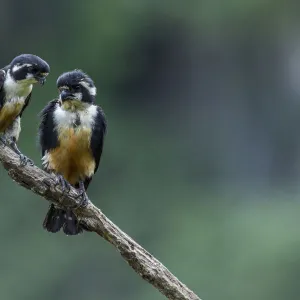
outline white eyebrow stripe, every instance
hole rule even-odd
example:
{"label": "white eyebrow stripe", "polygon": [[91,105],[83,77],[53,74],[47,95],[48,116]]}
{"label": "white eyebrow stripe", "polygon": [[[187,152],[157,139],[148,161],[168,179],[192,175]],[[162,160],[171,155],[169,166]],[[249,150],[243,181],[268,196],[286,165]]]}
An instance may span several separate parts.
{"label": "white eyebrow stripe", "polygon": [[79,83],[89,91],[90,95],[95,96],[96,96],[96,87],[90,87],[88,83],[83,80],[79,82]]}
{"label": "white eyebrow stripe", "polygon": [[71,89],[67,86],[62,86],[58,88],[61,90],[65,90],[63,89],[68,90]]}
{"label": "white eyebrow stripe", "polygon": [[14,72],[15,72],[20,69],[24,67],[25,66],[29,67],[33,65],[31,64],[18,64],[16,65],[12,68],[13,73]]}

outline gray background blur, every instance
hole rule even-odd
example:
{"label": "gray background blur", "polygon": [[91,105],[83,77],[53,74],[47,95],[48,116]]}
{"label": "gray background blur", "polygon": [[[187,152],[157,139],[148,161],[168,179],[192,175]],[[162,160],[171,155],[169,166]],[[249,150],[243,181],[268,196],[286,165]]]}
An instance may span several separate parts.
{"label": "gray background blur", "polygon": [[[40,165],[40,154],[36,144],[37,114],[57,93],[55,83],[58,76],[64,71],[80,67],[93,78],[98,88],[97,103],[103,107],[108,119],[108,130],[101,165],[88,191],[91,199],[119,226],[159,259],[178,277],[205,300],[299,299],[300,251],[300,135],[300,54],[299,8],[293,1],[247,0],[166,1],[146,0],[111,1],[29,1],[1,0],[0,16],[1,55],[0,65],[4,66],[21,53],[35,53],[50,62],[51,73],[45,87],[35,87],[31,104],[25,113],[19,145],[22,151]],[[11,300],[23,299],[90,300],[99,299],[148,300],[165,298],[130,269],[113,247],[94,234],[85,234],[78,237],[66,237],[61,233],[53,235],[43,231],[41,224],[48,206],[46,202],[12,182],[1,167],[0,238],[0,299]]]}

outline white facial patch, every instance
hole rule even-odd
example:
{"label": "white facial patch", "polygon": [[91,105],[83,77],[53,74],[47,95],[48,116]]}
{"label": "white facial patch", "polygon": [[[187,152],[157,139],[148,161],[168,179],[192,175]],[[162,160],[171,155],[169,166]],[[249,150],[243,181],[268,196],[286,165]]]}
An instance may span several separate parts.
{"label": "white facial patch", "polygon": [[35,76],[31,74],[27,74],[26,77],[26,79],[20,80],[18,81],[21,82],[29,84],[34,84],[38,82],[38,80],[34,77]]}
{"label": "white facial patch", "polygon": [[16,64],[12,69],[13,72],[15,72],[22,68],[27,66],[28,67],[32,66],[32,64]]}
{"label": "white facial patch", "polygon": [[75,93],[73,94],[75,98],[75,99],[80,100],[82,100],[82,93]]}
{"label": "white facial patch", "polygon": [[90,95],[95,96],[96,96],[96,87],[91,87],[88,85],[90,84],[84,81],[80,81],[80,84],[87,89]]}
{"label": "white facial patch", "polygon": [[28,73],[26,76],[26,79],[29,79],[34,78],[33,74]]}

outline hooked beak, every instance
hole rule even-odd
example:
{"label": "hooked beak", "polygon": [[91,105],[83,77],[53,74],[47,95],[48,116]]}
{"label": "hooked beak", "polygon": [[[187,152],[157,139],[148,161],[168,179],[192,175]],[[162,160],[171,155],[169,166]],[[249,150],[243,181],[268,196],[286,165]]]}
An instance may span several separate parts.
{"label": "hooked beak", "polygon": [[42,73],[38,76],[36,76],[36,80],[38,81],[40,85],[44,85],[46,81],[46,76],[49,74],[47,73]]}
{"label": "hooked beak", "polygon": [[60,94],[60,98],[62,102],[67,101],[65,100],[70,100],[74,99],[74,95],[69,91],[67,90],[63,90]]}
{"label": "hooked beak", "polygon": [[37,78],[38,81],[40,85],[44,85],[46,81],[46,78],[45,77],[44,77]]}

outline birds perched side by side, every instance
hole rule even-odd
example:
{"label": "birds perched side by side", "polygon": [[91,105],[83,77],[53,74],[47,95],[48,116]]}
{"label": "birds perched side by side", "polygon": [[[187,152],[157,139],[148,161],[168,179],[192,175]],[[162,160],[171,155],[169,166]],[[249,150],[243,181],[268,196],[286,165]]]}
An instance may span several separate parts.
{"label": "birds perched side by side", "polygon": [[[86,191],[99,165],[106,131],[106,121],[103,109],[95,104],[96,88],[92,79],[82,71],[76,70],[64,73],[57,79],[57,87],[59,91],[59,97],[49,102],[41,113],[41,120],[39,128],[39,142],[42,153],[42,162],[44,170],[57,175],[57,184],[61,185],[64,193],[72,186],[79,190],[81,198],[81,205],[86,205],[89,201]],[[50,71],[48,63],[39,57],[31,54],[23,54],[14,58],[10,64],[0,70],[0,141],[9,146],[18,154],[22,165],[33,164],[32,160],[23,155],[18,148],[17,143],[21,129],[21,117],[31,98],[33,86],[36,82],[43,85]],[[85,226],[79,222],[71,208],[59,207],[51,203],[43,224],[44,228],[50,232],[57,232],[62,228],[67,235],[75,235],[82,232]]]}
{"label": "birds perched side by side", "polygon": [[32,92],[33,84],[38,83],[43,85],[50,70],[50,68],[46,61],[37,56],[30,54],[23,54],[14,58],[10,64],[0,70],[0,133],[1,135],[0,140],[5,144],[10,146],[20,157],[21,162],[24,166],[28,162],[32,163],[32,161],[22,154],[18,148],[17,143],[21,129],[21,124],[20,124],[22,115],[30,100]]}
{"label": "birds perched side by side", "polygon": [[[59,97],[49,102],[47,106],[41,111],[41,122],[39,128],[39,142],[42,152],[42,161],[44,169],[48,172],[56,174],[57,178],[57,182],[61,184],[64,191],[68,189],[70,185],[79,190],[82,198],[81,204],[84,205],[89,201],[86,192],[94,174],[98,168],[102,152],[105,132],[106,132],[106,121],[105,116],[101,108],[95,104],[96,88],[92,79],[81,70],[76,70],[64,73],[57,79],[57,87],[59,91]],[[59,207],[53,204],[51,204],[43,224],[44,228],[50,232],[57,232],[62,228],[67,235],[75,235],[83,231],[83,225],[80,224],[71,209]]]}

